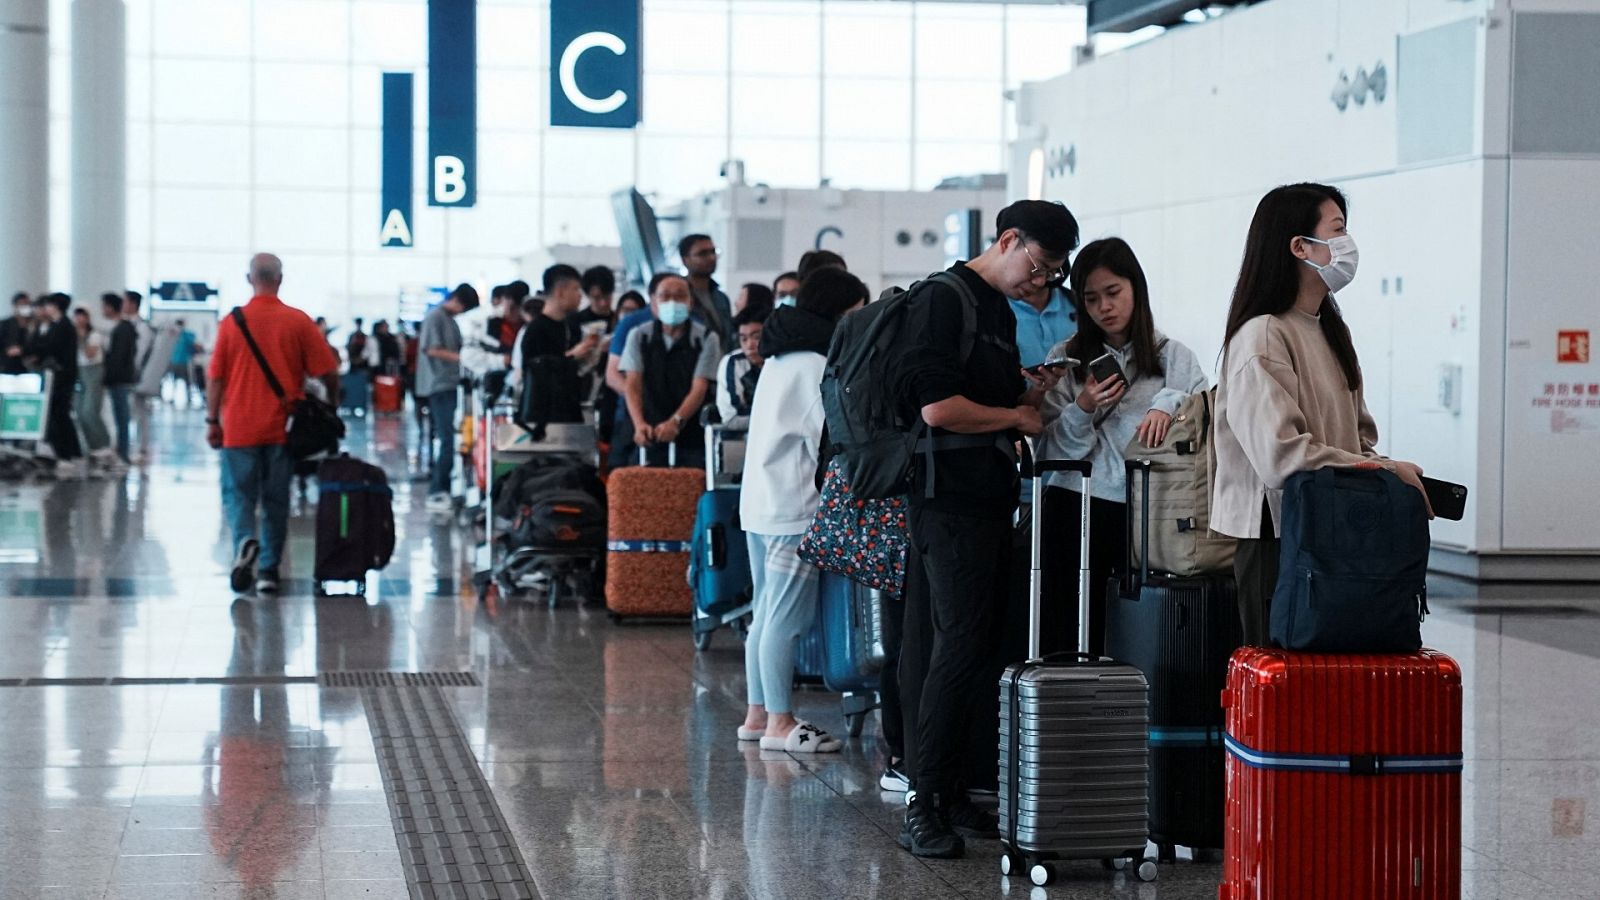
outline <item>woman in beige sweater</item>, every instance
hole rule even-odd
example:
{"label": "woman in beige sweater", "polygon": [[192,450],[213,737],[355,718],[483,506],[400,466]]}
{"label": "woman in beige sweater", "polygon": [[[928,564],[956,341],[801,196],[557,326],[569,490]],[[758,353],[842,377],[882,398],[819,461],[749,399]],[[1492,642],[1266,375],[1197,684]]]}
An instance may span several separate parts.
{"label": "woman in beige sweater", "polygon": [[1276,187],[1259,202],[1250,230],[1226,325],[1223,366],[1218,386],[1216,433],[1217,468],[1211,513],[1213,530],[1240,539],[1234,565],[1246,644],[1262,646],[1268,642],[1269,605],[1278,578],[1282,488],[1291,474],[1332,466],[1382,465],[1421,491],[1421,467],[1377,455],[1378,429],[1364,402],[1362,375],[1350,333],[1333,296],[1355,277],[1359,253],[1346,230],[1347,200],[1337,188],[1316,184]]}

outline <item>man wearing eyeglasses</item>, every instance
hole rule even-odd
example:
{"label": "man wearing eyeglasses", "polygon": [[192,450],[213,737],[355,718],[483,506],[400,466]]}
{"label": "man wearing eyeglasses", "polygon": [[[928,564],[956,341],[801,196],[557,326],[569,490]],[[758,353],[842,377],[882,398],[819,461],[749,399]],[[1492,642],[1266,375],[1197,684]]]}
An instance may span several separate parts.
{"label": "man wearing eyeglasses", "polygon": [[722,346],[732,346],[734,342],[732,303],[712,277],[717,269],[719,254],[711,237],[703,234],[692,234],[680,239],[678,251],[685,268],[692,295],[696,318],[717,335]]}
{"label": "man wearing eyeglasses", "polygon": [[946,281],[923,281],[912,301],[919,306],[890,370],[899,373],[892,391],[910,418],[921,416],[930,453],[919,453],[908,505],[911,546],[906,586],[900,682],[912,795],[899,841],[918,857],[953,858],[964,855],[964,838],[996,838],[997,819],[968,800],[968,787],[992,789],[996,762],[992,739],[973,741],[973,723],[994,721],[998,714],[995,686],[1005,662],[1000,651],[1001,612],[1007,604],[1013,518],[1018,502],[1019,483],[1013,441],[1040,433],[1039,401],[1058,376],[1046,368],[1036,375],[1024,372],[1016,341],[1017,322],[1007,298],[1032,294],[1062,280],[1067,257],[1078,241],[1078,224],[1063,205],[1041,201],[1019,201],[999,212],[996,241],[980,256],[948,270],[965,288],[964,292]]}

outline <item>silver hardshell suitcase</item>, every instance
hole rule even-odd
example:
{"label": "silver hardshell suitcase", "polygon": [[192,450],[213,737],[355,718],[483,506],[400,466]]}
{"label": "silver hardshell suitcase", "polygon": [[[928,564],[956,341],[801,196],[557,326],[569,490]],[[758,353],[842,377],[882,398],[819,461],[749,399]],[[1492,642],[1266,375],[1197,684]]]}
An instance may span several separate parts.
{"label": "silver hardshell suitcase", "polygon": [[1136,859],[1139,880],[1155,880],[1156,864],[1143,859],[1148,835],[1148,682],[1137,668],[1085,652],[1040,656],[1042,476],[1053,471],[1076,471],[1082,476],[1083,501],[1080,524],[1079,647],[1086,652],[1088,639],[1090,477],[1092,469],[1087,461],[1034,462],[1028,660],[1008,666],[1000,680],[999,807],[1003,875],[1027,876],[1035,885],[1046,886],[1056,878],[1051,860],[1100,860],[1110,868],[1122,869]]}

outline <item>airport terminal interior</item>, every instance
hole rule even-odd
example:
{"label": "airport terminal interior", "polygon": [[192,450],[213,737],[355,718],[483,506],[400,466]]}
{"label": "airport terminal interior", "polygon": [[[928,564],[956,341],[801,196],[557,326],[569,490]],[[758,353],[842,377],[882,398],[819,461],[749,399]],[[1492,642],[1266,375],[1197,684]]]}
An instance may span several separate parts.
{"label": "airport terminal interior", "polygon": [[[1600,661],[1600,462],[1599,256],[1586,250],[1600,193],[1600,0],[0,0],[0,290],[0,731],[0,900],[564,900],[582,898],[1123,898],[1148,900],[1584,900],[1600,891]],[[869,388],[922,415],[896,439],[909,478],[869,497],[842,419]],[[1298,368],[1247,382],[1239,340],[1315,340],[1331,375],[1313,391]],[[1284,405],[1280,456],[1321,446],[1324,469],[1271,479],[1245,421]],[[880,350],[881,377],[847,383],[852,317],[907,329]],[[1079,538],[1077,478],[1046,461],[1093,461],[1088,542]],[[1267,285],[1272,252],[1288,300],[1250,306]],[[1341,576],[1329,556],[1335,547],[1368,547]],[[1309,211],[1292,227],[1267,214],[1292,200]]]}

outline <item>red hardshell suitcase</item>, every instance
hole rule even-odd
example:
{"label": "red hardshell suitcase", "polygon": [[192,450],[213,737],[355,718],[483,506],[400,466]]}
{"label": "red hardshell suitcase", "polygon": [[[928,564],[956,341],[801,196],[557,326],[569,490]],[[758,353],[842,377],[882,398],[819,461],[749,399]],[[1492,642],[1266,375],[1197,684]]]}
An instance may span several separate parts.
{"label": "red hardshell suitcase", "polygon": [[1219,900],[1459,900],[1461,887],[1462,676],[1456,661],[1430,649],[1403,655],[1313,654],[1246,646],[1233,655],[1222,700],[1226,713],[1226,812],[1225,857]]}
{"label": "red hardshell suitcase", "polygon": [[372,379],[372,395],[374,411],[378,413],[398,413],[402,411],[403,403],[403,389],[400,377],[392,375],[378,375]]}

